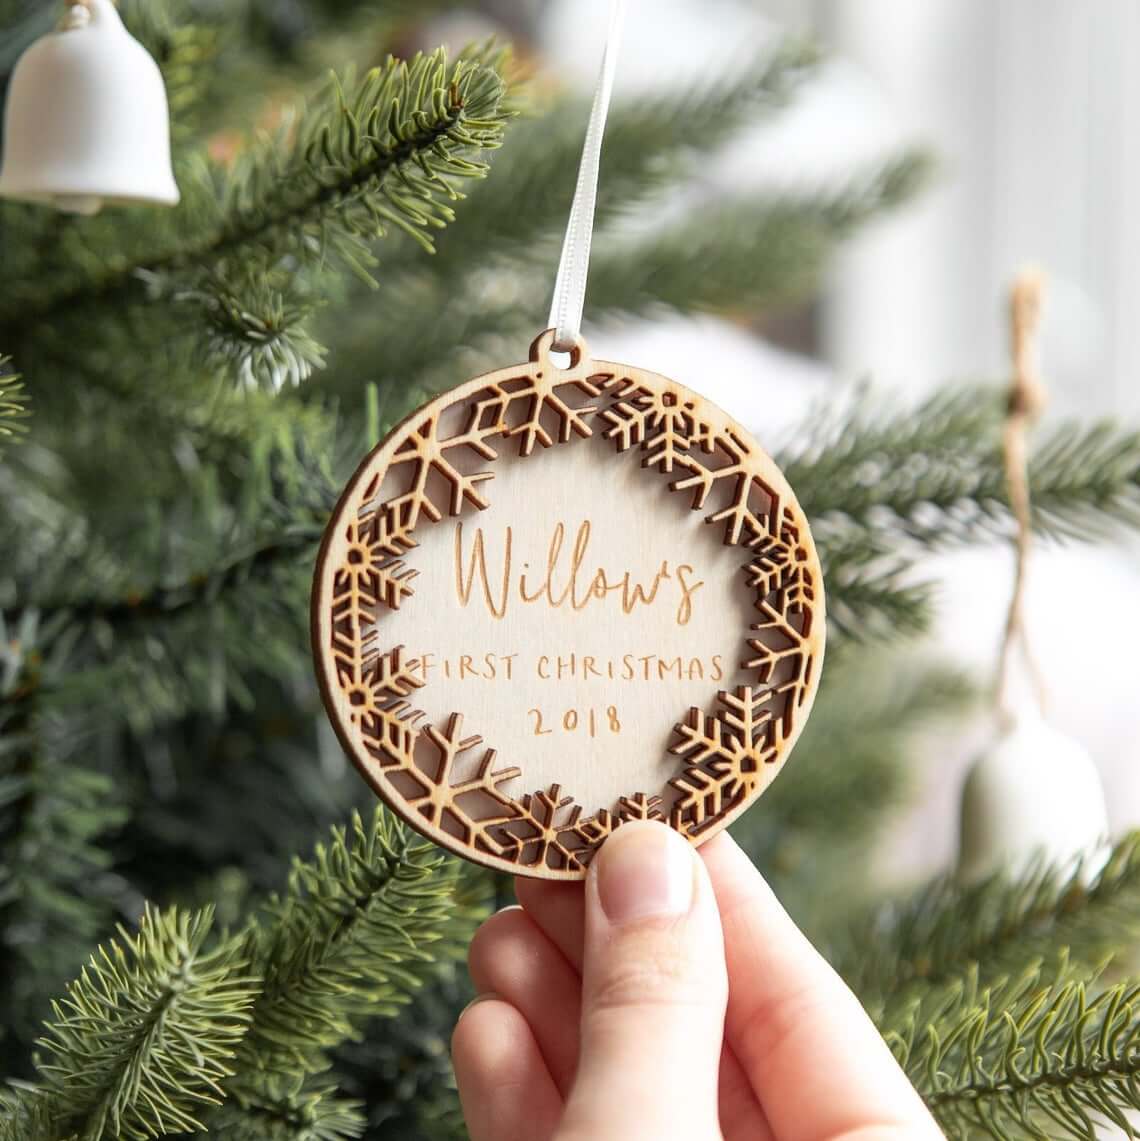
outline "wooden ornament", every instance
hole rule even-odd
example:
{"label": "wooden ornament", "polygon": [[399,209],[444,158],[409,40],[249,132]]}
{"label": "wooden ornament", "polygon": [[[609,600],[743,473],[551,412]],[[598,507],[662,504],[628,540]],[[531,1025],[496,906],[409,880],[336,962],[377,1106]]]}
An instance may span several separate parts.
{"label": "wooden ornament", "polygon": [[822,574],[806,520],[782,474],[746,431],[708,401],[660,375],[592,358],[578,340],[564,369],[550,359],[554,335],[549,329],[532,344],[529,363],[480,376],[433,400],[403,421],[361,464],[333,513],[318,559],[312,601],[312,631],[317,673],[330,718],[347,753],[383,800],[417,830],[455,853],[500,870],[547,879],[580,879],[595,851],[613,829],[632,819],[662,819],[697,844],[721,830],[764,790],[783,764],[811,709],[822,663],[825,631]]}

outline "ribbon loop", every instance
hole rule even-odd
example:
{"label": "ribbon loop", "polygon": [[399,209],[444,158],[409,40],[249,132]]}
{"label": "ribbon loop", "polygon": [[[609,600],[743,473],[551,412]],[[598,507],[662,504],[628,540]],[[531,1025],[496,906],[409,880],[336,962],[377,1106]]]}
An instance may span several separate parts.
{"label": "ribbon loop", "polygon": [[586,133],[574,197],[571,208],[554,289],[549,324],[555,331],[553,348],[558,351],[568,351],[579,339],[583,312],[593,228],[602,142],[614,81],[624,19],[625,0],[612,0],[608,33]]}

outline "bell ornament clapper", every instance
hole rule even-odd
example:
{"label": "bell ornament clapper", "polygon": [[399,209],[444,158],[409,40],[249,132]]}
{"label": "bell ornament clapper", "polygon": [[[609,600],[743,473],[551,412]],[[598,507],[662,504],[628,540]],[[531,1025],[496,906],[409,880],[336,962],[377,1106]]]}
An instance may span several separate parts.
{"label": "bell ornament clapper", "polygon": [[4,152],[0,175],[0,196],[51,204],[64,211],[93,214],[105,203],[175,205],[180,195],[172,172],[168,104],[160,69],[145,49],[125,28],[112,0],[84,0],[70,5],[58,28],[33,43],[21,56],[11,77],[5,116]]}
{"label": "bell ornament clapper", "polygon": [[1001,871],[1016,877],[1042,861],[1065,874],[1078,870],[1086,884],[1102,869],[1109,855],[1107,806],[1099,773],[1089,753],[1079,742],[1051,726],[1031,703],[1020,703],[998,724],[991,744],[973,761],[962,791],[958,877],[969,883]]}

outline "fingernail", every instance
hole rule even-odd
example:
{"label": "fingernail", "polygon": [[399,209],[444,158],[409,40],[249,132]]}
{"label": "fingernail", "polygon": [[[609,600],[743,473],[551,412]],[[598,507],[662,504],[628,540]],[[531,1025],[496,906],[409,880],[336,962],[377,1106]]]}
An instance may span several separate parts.
{"label": "fingernail", "polygon": [[620,925],[647,918],[677,917],[687,913],[692,903],[694,876],[694,855],[688,843],[668,826],[652,822],[631,822],[617,829],[603,845],[594,862],[597,876],[597,888],[602,908],[609,922]]}
{"label": "fingernail", "polygon": [[499,1000],[500,996],[494,992],[488,991],[477,995],[464,1007],[459,1016],[460,1020],[470,1010],[477,1005],[485,1001],[492,1000]]}

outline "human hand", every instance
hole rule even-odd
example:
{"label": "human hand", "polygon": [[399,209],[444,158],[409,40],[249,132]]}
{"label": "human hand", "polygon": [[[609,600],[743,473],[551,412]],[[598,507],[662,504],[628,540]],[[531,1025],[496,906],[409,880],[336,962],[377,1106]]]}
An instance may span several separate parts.
{"label": "human hand", "polygon": [[462,1013],[453,1036],[453,1061],[471,1141],[714,1141],[935,1141],[943,1136],[854,995],[792,922],[749,860],[725,833],[695,851],[677,834],[659,823],[626,824],[606,841],[591,867],[584,886],[519,878],[515,886],[522,906],[495,914],[482,925],[470,946],[469,970],[480,997]]}

